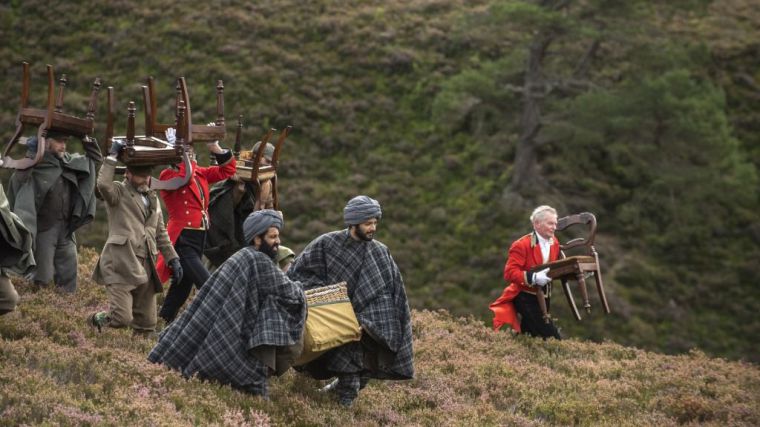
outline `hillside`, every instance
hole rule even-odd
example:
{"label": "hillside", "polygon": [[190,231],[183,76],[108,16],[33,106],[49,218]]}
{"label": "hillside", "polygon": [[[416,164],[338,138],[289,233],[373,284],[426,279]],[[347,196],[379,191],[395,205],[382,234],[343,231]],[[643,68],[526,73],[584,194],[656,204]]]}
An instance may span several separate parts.
{"label": "hillside", "polygon": [[[105,289],[84,278],[76,296],[62,296],[47,289],[34,294],[26,284],[17,285],[22,298],[19,312],[0,318],[0,425],[44,424],[51,425],[203,425],[254,426],[279,425],[628,425],[755,425],[760,415],[760,369],[753,365],[709,357],[697,350],[680,356],[664,355],[607,342],[600,344],[575,340],[543,341],[493,332],[472,318],[457,318],[444,311],[415,310],[413,315],[416,379],[402,382],[371,382],[351,409],[346,410],[315,390],[321,384],[292,372],[271,381],[269,402],[213,383],[182,379],[178,373],[147,362],[146,357],[154,342],[143,338],[133,338],[128,330],[98,332],[84,323],[88,313],[105,306]],[[91,249],[81,253],[80,274],[87,277],[97,256]]]}
{"label": "hillside", "polygon": [[[533,207],[548,202],[562,215],[591,210],[599,219],[599,249],[613,316],[594,314],[580,322],[572,321],[562,295],[553,307],[567,335],[601,342],[610,341],[671,354],[684,354],[694,347],[712,355],[760,363],[757,339],[760,333],[760,215],[760,140],[758,96],[760,92],[760,17],[754,0],[594,1],[475,0],[247,1],[92,0],[75,2],[26,0],[0,3],[0,138],[6,142],[15,128],[22,60],[32,63],[32,106],[44,102],[44,64],[49,63],[69,78],[65,108],[83,113],[90,83],[97,75],[116,90],[117,133],[123,132],[127,101],[137,101],[139,119],[142,113],[140,86],[148,75],[156,77],[161,121],[172,118],[174,78],[187,77],[196,124],[213,118],[216,79],[224,79],[228,124],[243,113],[249,145],[269,127],[295,126],[282,154],[282,207],[287,218],[283,242],[298,251],[316,235],[342,226],[341,209],[352,195],[367,193],[382,202],[384,213],[378,236],[391,250],[403,273],[411,303],[417,309],[439,309],[489,322],[487,306],[504,288],[501,273],[509,243],[530,230],[527,216]],[[106,235],[103,208],[95,223],[78,233],[78,243],[99,249]],[[101,96],[96,136],[102,138],[105,96]],[[0,171],[2,182],[7,184],[8,171]]]}

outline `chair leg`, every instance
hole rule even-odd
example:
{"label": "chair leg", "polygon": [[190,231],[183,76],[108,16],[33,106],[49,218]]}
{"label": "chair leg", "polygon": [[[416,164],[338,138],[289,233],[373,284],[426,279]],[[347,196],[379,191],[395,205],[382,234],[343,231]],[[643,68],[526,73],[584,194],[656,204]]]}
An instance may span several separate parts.
{"label": "chair leg", "polygon": [[580,321],[581,317],[572,295],[568,280],[566,278],[561,280],[564,292],[576,320]]}
{"label": "chair leg", "polygon": [[536,295],[538,304],[542,314],[543,319],[546,324],[549,324],[551,318],[548,312],[545,296],[543,290],[540,286],[536,286]]}
{"label": "chair leg", "polygon": [[586,285],[583,271],[577,272],[577,279],[580,289],[584,305],[584,308],[587,313],[591,313],[591,306],[589,300],[587,289]]}
{"label": "chair leg", "polygon": [[599,260],[598,254],[594,249],[593,254],[595,261],[596,269],[594,272],[595,277],[599,294],[606,314],[610,314],[610,310],[604,289]]}
{"label": "chair leg", "polygon": [[611,313],[605,293],[600,269],[598,268],[593,272],[595,279],[596,283],[598,292],[603,306],[603,308],[606,314],[610,314]]}

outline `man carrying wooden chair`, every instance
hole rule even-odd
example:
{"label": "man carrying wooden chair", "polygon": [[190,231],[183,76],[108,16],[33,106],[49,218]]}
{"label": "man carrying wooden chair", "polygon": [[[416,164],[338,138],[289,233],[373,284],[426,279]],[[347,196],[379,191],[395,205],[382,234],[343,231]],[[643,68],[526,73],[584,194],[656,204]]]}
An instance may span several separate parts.
{"label": "man carrying wooden chair", "polygon": [[548,275],[549,268],[534,272],[531,267],[557,260],[560,254],[560,244],[554,234],[557,227],[557,211],[549,206],[544,205],[536,208],[530,216],[534,231],[516,240],[510,247],[504,271],[504,278],[509,284],[498,299],[489,306],[494,313],[493,325],[496,331],[505,324],[510,324],[514,331],[544,338],[553,337],[561,340],[560,333],[551,320],[543,315],[551,294],[551,279]]}
{"label": "man carrying wooden chair", "polygon": [[92,314],[89,319],[91,325],[97,327],[99,331],[106,326],[116,328],[131,327],[136,335],[151,336],[155,330],[157,321],[156,296],[162,289],[155,266],[158,250],[169,264],[175,282],[180,281],[183,275],[181,264],[166,231],[161,207],[156,193],[149,188],[151,166],[127,165],[124,182],[113,181],[118,156],[125,144],[117,140],[112,143],[109,154],[101,168],[96,184],[106,205],[109,226],[107,239],[93,273],[93,280],[105,286],[109,302],[109,310]]}
{"label": "man carrying wooden chair", "polygon": [[[53,280],[58,290],[68,293],[75,293],[77,286],[77,251],[74,231],[93,220],[95,212],[95,185],[97,165],[103,160],[96,140],[88,136],[82,138],[85,154],[69,154],[66,149],[70,134],[50,130],[45,137],[46,151],[39,163],[28,169],[15,171],[10,180],[8,197],[12,211],[17,214],[35,237],[34,255],[38,266],[32,279],[37,286],[45,286]],[[27,139],[27,150],[30,156],[37,151],[37,137]]]}

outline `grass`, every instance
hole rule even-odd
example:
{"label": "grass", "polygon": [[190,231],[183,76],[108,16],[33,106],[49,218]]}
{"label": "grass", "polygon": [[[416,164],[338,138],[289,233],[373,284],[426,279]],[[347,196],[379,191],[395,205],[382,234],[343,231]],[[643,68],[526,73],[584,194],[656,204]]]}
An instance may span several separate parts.
{"label": "grass", "polygon": [[545,341],[490,330],[473,318],[455,318],[445,311],[413,310],[416,379],[399,382],[372,381],[351,409],[345,409],[315,390],[323,384],[292,371],[271,381],[269,401],[215,383],[184,379],[176,372],[148,362],[146,358],[155,341],[133,336],[129,330],[109,330],[99,333],[85,324],[88,313],[107,307],[104,289],[88,279],[98,253],[88,248],[80,252],[80,285],[76,295],[61,295],[50,289],[34,292],[28,282],[14,281],[22,298],[18,311],[0,318],[0,425],[216,425],[255,426],[278,425],[635,425],[755,425],[760,416],[760,369],[755,365],[712,358],[699,351],[677,356],[664,355],[611,343],[594,343],[575,340]]}

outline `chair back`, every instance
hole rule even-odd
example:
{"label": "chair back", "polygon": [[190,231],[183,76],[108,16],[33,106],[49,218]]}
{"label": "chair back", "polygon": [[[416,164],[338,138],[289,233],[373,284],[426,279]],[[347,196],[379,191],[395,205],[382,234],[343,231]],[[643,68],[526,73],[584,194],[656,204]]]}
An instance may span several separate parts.
{"label": "chair back", "polygon": [[560,246],[562,251],[578,247],[585,246],[588,253],[594,253],[593,245],[597,228],[597,224],[595,216],[589,212],[584,212],[578,214],[570,215],[559,219],[557,226],[556,231],[565,231],[571,228],[581,230],[582,236],[570,240]]}

